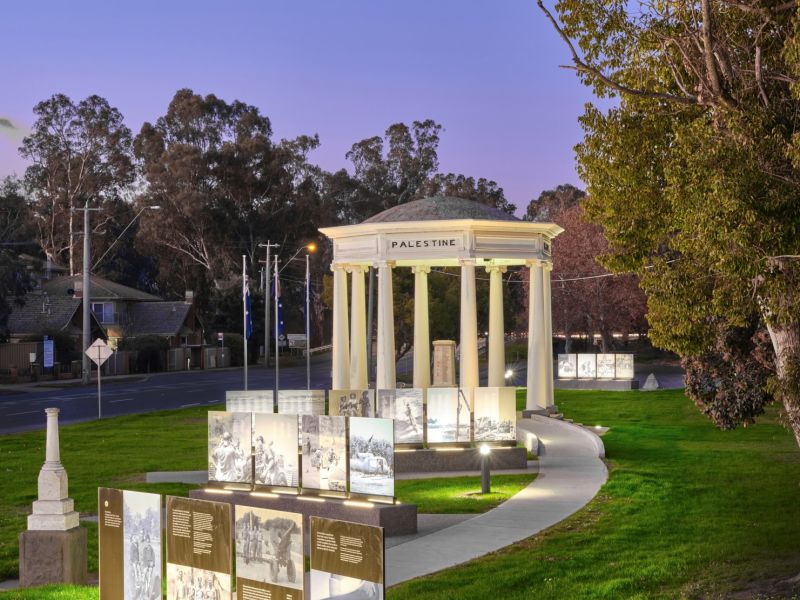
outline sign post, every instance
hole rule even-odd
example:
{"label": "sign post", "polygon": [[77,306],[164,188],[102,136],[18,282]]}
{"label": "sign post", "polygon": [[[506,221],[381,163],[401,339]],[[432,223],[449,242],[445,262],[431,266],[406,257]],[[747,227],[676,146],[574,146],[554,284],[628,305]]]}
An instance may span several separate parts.
{"label": "sign post", "polygon": [[88,358],[92,360],[97,365],[98,371],[97,381],[98,387],[98,418],[102,418],[101,401],[101,367],[111,355],[113,351],[102,339],[98,338],[93,342],[85,352]]}

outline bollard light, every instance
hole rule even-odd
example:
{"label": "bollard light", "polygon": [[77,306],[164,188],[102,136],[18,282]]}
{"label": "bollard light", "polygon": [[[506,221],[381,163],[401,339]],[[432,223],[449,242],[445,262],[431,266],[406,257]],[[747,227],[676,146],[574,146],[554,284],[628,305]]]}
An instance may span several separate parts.
{"label": "bollard light", "polygon": [[482,444],[479,449],[481,457],[481,484],[482,488],[481,493],[484,494],[490,493],[490,469],[489,465],[491,448],[486,444]]}

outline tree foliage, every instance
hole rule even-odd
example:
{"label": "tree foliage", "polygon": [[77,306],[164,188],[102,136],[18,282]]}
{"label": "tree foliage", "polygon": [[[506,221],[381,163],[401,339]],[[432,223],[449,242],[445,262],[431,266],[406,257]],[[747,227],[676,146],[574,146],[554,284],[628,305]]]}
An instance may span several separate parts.
{"label": "tree foliage", "polygon": [[[601,97],[615,97],[615,105],[606,111],[590,105],[581,119],[586,136],[577,149],[580,173],[589,186],[588,216],[601,225],[610,244],[604,263],[615,271],[636,271],[648,296],[648,315],[653,341],[686,357],[701,357],[718,350],[720,331],[734,332],[756,318],[767,326],[776,358],[777,388],[789,422],[800,444],[800,399],[788,374],[800,354],[800,324],[796,309],[800,291],[798,268],[800,212],[796,200],[800,184],[797,104],[800,79],[799,19],[795,2],[713,0],[632,3],[616,0],[597,2],[562,0],[555,4],[555,15],[539,0],[538,5],[568,45],[572,60],[570,67]],[[753,411],[728,411],[729,415],[745,417]],[[755,407],[758,398],[746,400]]]}
{"label": "tree foliage", "polygon": [[26,248],[30,249],[30,236],[32,232],[32,221],[28,205],[22,193],[19,182],[7,177],[0,186],[0,340],[5,340],[8,334],[8,318],[12,311],[14,305],[23,306],[27,292],[33,287],[33,282],[29,274],[26,263],[20,257],[20,249]]}

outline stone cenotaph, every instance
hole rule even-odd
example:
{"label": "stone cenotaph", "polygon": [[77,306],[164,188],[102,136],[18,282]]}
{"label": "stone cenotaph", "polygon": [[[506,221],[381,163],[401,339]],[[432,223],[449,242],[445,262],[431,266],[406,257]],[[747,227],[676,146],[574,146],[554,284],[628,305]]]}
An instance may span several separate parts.
{"label": "stone cenotaph", "polygon": [[456,387],[455,355],[456,343],[452,340],[435,340],[433,343],[434,354],[433,377],[432,387]]}
{"label": "stone cenotaph", "polygon": [[38,476],[38,499],[33,502],[33,512],[28,518],[28,529],[20,534],[20,585],[26,587],[54,583],[87,584],[87,530],[79,525],[79,515],[74,509],[74,501],[68,497],[68,480],[67,473],[60,461],[58,422],[59,408],[47,408],[46,459]]}

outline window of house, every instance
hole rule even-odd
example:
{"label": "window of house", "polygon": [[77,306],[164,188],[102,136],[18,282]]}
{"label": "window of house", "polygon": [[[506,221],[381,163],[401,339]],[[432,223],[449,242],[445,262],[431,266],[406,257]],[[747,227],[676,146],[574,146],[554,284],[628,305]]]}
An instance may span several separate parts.
{"label": "window of house", "polygon": [[114,319],[113,303],[92,303],[91,306],[92,311],[99,322],[103,324],[113,323]]}
{"label": "window of house", "polygon": [[181,337],[181,346],[188,346],[188,336],[184,335],[182,336]]}

